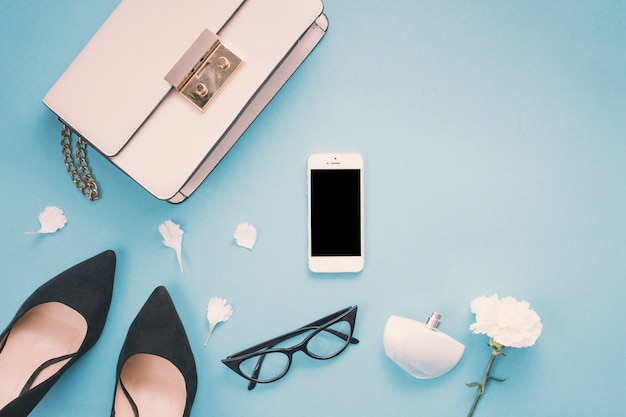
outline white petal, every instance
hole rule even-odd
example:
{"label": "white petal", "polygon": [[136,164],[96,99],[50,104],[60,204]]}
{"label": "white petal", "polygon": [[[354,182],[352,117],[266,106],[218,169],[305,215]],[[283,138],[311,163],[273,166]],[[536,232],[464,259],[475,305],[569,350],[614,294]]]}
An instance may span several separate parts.
{"label": "white petal", "polygon": [[182,255],[182,240],[184,232],[177,223],[176,224],[170,220],[167,220],[158,227],[159,231],[163,238],[163,244],[175,250],[181,272],[183,272]]}
{"label": "white petal", "polygon": [[255,227],[246,222],[239,225],[233,235],[236,241],[237,245],[252,250],[256,242],[257,236],[257,232]]}
{"label": "white petal", "polygon": [[207,317],[209,324],[209,331],[206,339],[204,343],[205,347],[208,342],[212,334],[213,330],[218,323],[223,322],[229,320],[233,313],[232,307],[228,304],[226,299],[223,299],[219,297],[212,297],[209,301],[207,309]]}
{"label": "white petal", "polygon": [[55,206],[48,206],[37,216],[41,226],[37,232],[27,232],[27,234],[35,234],[37,233],[42,234],[53,233],[60,229],[64,227],[67,222],[67,219],[63,212],[63,210]]}

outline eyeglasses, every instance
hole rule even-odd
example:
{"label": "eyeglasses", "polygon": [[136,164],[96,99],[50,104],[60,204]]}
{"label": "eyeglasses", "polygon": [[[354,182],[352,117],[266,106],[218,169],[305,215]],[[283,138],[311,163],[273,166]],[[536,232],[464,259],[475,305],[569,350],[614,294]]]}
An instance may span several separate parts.
{"label": "eyeglasses", "polygon": [[[300,350],[313,359],[324,360],[331,359],[344,351],[349,344],[356,344],[360,341],[352,337],[357,313],[357,306],[352,306],[320,319],[291,332],[256,345],[227,357],[221,361],[235,372],[250,381],[247,390],[252,390],[259,383],[271,383],[283,377],[288,371],[291,365],[293,355]],[[290,347],[276,347],[281,343],[308,332],[310,333],[300,342]]]}

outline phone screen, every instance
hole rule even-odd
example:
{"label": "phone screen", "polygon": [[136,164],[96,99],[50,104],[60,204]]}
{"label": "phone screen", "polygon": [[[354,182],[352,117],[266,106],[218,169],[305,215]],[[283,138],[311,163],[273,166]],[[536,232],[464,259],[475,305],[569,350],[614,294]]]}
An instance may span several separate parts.
{"label": "phone screen", "polygon": [[361,189],[359,169],[312,169],[310,178],[311,206],[311,256],[361,256],[361,220],[360,195]]}

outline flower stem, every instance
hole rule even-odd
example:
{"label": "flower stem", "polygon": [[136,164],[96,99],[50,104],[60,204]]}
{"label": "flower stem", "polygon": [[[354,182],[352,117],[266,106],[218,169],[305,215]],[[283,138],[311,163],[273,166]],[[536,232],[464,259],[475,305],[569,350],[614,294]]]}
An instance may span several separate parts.
{"label": "flower stem", "polygon": [[[496,379],[490,377],[490,373],[494,362],[496,357],[503,354],[501,345],[494,345],[490,343],[492,347],[492,353],[487,366],[486,370],[480,383],[469,384],[468,386],[477,386],[477,390],[476,395],[471,408],[469,412],[467,417],[472,417],[477,405],[480,398],[486,390],[487,382],[491,379]],[[495,380],[502,381],[497,379]]]}

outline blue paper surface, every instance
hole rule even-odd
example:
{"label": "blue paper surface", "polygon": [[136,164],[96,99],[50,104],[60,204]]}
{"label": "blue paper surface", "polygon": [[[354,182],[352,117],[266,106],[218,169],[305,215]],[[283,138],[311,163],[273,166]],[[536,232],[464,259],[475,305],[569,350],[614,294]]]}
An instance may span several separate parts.
{"label": "blue paper surface", "polygon": [[[157,201],[93,150],[88,156],[104,197],[91,204],[72,186],[60,153],[60,124],[40,100],[117,4],[117,0],[22,0],[0,3],[0,196],[0,259],[2,263],[0,325],[3,329],[32,290],[59,272],[103,250],[111,248],[119,254],[114,300],[102,338],[51,390],[31,416],[109,415],[111,407],[117,358],[129,324],[155,286],[167,285],[185,324],[198,365],[199,389],[191,416],[466,416],[475,393],[464,384],[481,378],[490,355],[486,336],[471,334],[469,304],[476,296],[496,294],[527,300],[542,318],[544,330],[535,347],[509,350],[496,363],[492,374],[507,381],[489,385],[475,416],[617,416],[626,413],[623,348],[626,343],[626,283],[626,3],[573,1],[521,2],[325,1],[330,26],[326,37],[194,195],[180,206]],[[357,275],[315,275],[306,269],[306,158],[311,152],[361,152],[365,161],[365,270]],[[287,377],[247,392],[246,382],[219,362],[226,356],[355,303],[359,308],[355,336],[362,341],[331,361],[315,361],[299,353]],[[451,372],[435,380],[414,380],[385,356],[382,345],[383,326],[391,314],[424,320],[433,309],[444,315],[440,329],[467,346],[462,360]],[[201,346],[208,330],[206,307],[210,296],[226,297],[235,311],[231,319],[217,327],[208,346]],[[24,235],[39,228],[36,216],[48,205],[60,206],[69,218],[66,227],[52,235]],[[162,245],[157,226],[169,218],[182,226],[184,272],[180,273],[174,251]],[[252,251],[236,246],[231,233],[244,221],[258,228],[258,242]]]}

